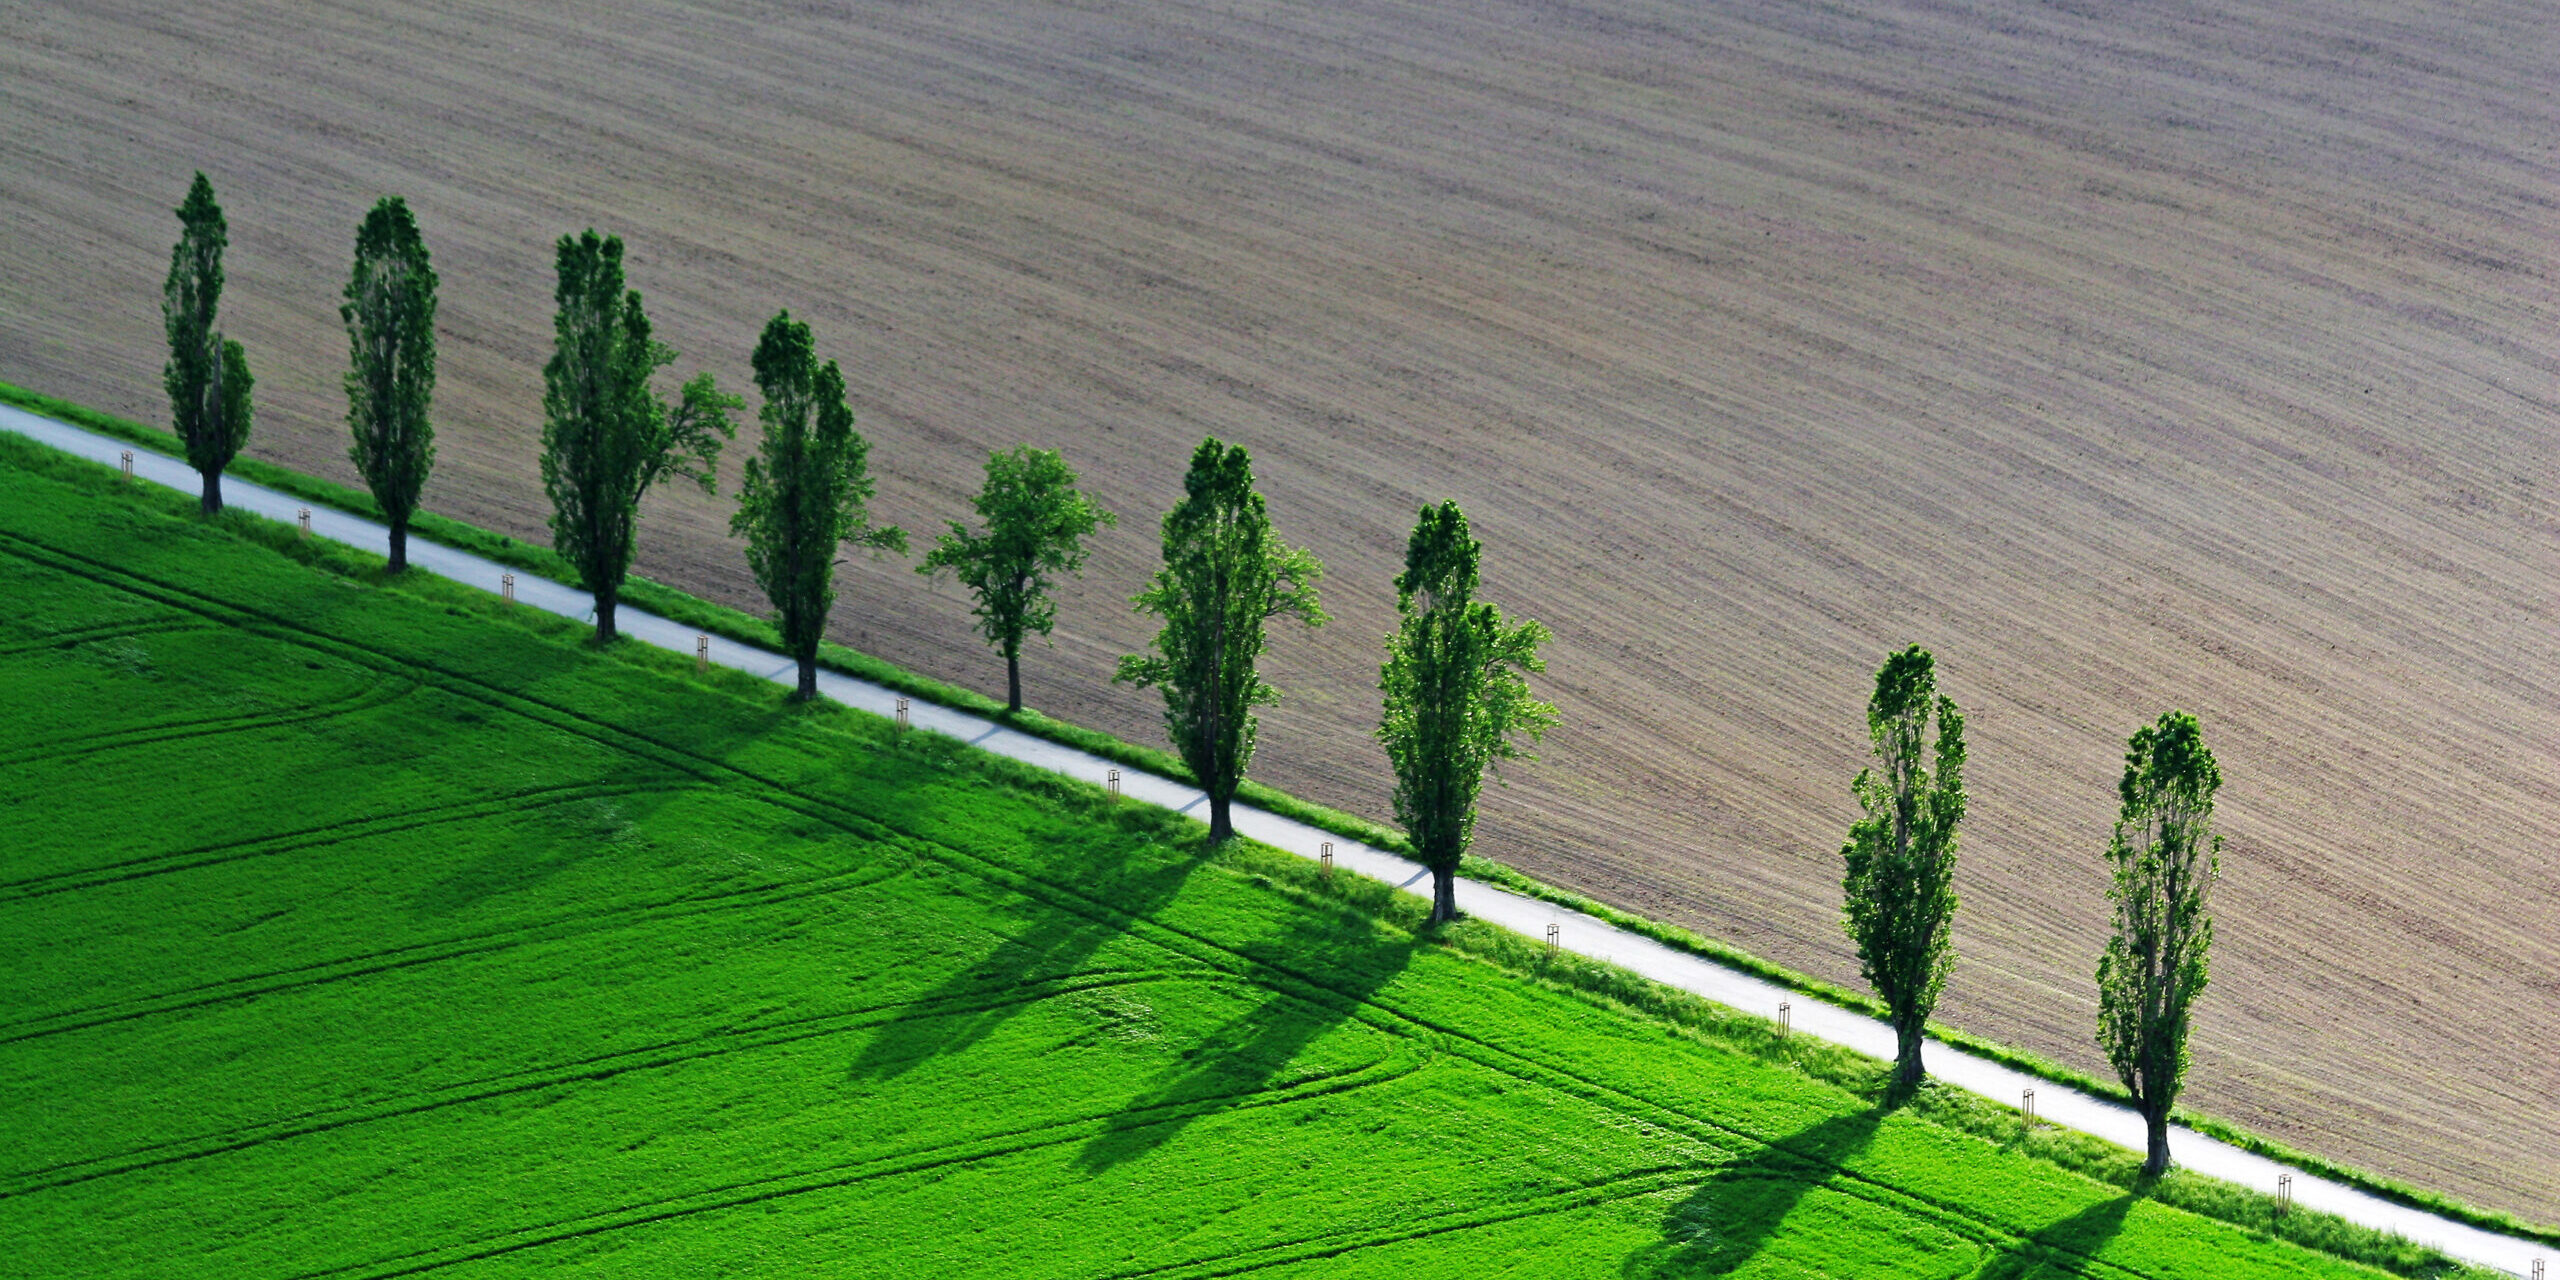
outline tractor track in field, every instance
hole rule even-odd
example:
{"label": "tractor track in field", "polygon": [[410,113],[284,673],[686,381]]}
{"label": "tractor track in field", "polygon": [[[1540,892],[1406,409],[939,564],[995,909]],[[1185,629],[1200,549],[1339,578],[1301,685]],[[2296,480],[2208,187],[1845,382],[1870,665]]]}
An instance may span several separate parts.
{"label": "tractor track in field", "polygon": [[0,659],[71,649],[87,643],[130,636],[153,635],[215,630],[217,629],[200,616],[156,619],[139,619],[129,623],[104,623],[51,633],[43,638],[0,646]]}
{"label": "tractor track in field", "polygon": [[1085,992],[1155,981],[1236,982],[1232,975],[1104,971],[1082,971],[1032,983],[992,999],[957,997],[943,1001],[900,1001],[760,1023],[712,1028],[697,1034],[386,1096],[365,1104],[301,1113],[14,1173],[12,1185],[0,1184],[0,1200],[247,1150],[287,1140],[434,1112],[446,1108],[593,1082],[869,1029],[895,1022],[979,1013]]}
{"label": "tractor track in field", "polygon": [[0,757],[0,768],[24,766],[38,761],[57,762],[110,751],[305,724],[353,714],[391,704],[416,691],[415,683],[386,679],[335,700],[274,711],[166,722],[40,742]]}
{"label": "tractor track in field", "polygon": [[[604,784],[571,783],[528,789],[521,792],[416,807],[240,840],[221,841],[106,863],[39,874],[0,882],[0,905],[70,888],[94,887],[160,873],[158,865],[184,863],[167,869],[179,870],[218,865],[241,858],[286,853],[513,811],[517,808],[588,798]],[[78,884],[59,886],[57,882],[77,880]]]}
{"label": "tractor track in field", "polygon": [[[779,806],[861,838],[906,846],[980,879],[1146,941],[1271,991],[1333,1009],[1376,1029],[1530,1085],[1552,1090],[1641,1124],[1720,1147],[1736,1139],[1750,1147],[1783,1149],[1785,1140],[1659,1103],[1558,1064],[1548,1063],[1395,1006],[1370,994],[1349,994],[1316,976],[1112,904],[841,803],[800,794],[779,780],[520,692],[504,690],[421,659],[402,657],[327,636],[270,612],[217,599],[9,531],[0,531],[0,539],[34,549],[29,559],[286,643],[298,644],[381,670],[390,667],[456,696],[473,699],[706,781],[742,781]],[[692,1194],[710,1198],[698,1204],[660,1208],[615,1222],[558,1232],[439,1259],[406,1255],[305,1273],[298,1280],[363,1272],[371,1280],[387,1280],[546,1245],[972,1159],[988,1159],[1063,1139],[1000,1148],[780,1187],[769,1178],[733,1186],[768,1186],[751,1194],[728,1194],[732,1187]],[[1806,1157],[1831,1186],[1845,1179],[1868,1194],[1927,1206],[1976,1232],[2014,1241],[2024,1237],[1982,1212],[1928,1200],[1831,1161]],[[1147,1111],[1159,1123],[1224,1109],[1228,1100],[1195,1098]],[[643,1207],[626,1206],[564,1223]]]}
{"label": "tractor track in field", "polygon": [[126,860],[100,867],[48,873],[6,887],[29,886],[19,891],[0,893],[0,907],[57,894],[89,890],[259,858],[293,854],[379,836],[421,830],[588,799],[634,794],[646,790],[646,785],[610,784],[566,786],[422,809],[378,820],[352,820],[306,833],[197,847],[186,851]]}

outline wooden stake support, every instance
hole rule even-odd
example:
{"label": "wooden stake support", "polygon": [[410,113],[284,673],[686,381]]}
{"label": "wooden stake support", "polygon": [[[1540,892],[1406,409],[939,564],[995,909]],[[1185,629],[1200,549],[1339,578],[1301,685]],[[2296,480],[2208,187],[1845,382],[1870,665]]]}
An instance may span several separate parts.
{"label": "wooden stake support", "polygon": [[129,485],[134,480],[134,452],[128,449],[120,451],[120,460],[122,480]]}
{"label": "wooden stake support", "polygon": [[2531,1271],[2531,1280],[2546,1280],[2546,1261],[2540,1257],[2533,1260]]}
{"label": "wooden stake support", "polygon": [[510,572],[502,574],[502,594],[506,603],[513,604],[516,600],[516,579],[514,573]]}
{"label": "wooden stake support", "polygon": [[1332,878],[1334,870],[1334,843],[1326,840],[1321,846],[1320,855],[1320,873],[1323,879],[1329,882]]}
{"label": "wooden stake support", "polygon": [[707,674],[710,663],[709,655],[710,637],[706,634],[698,633],[696,649],[697,665],[697,674]]}
{"label": "wooden stake support", "polygon": [[1546,930],[1546,943],[1548,955],[1552,956],[1560,951],[1560,924],[1550,923]]}
{"label": "wooden stake support", "polygon": [[2020,1110],[2027,1126],[2033,1128],[2038,1124],[2035,1105],[2036,1091],[2030,1088],[2023,1091]]}
{"label": "wooden stake support", "polygon": [[2276,1211],[2280,1216],[2289,1213],[2293,1200],[2293,1178],[2290,1173],[2280,1174],[2277,1182]]}
{"label": "wooden stake support", "polygon": [[297,518],[300,537],[306,539],[312,535],[311,509],[307,507],[298,508]]}
{"label": "wooden stake support", "polygon": [[1778,1020],[1780,1035],[1784,1037],[1791,1034],[1791,1002],[1782,1001],[1778,1008]]}
{"label": "wooden stake support", "polygon": [[898,731],[902,733],[911,728],[911,700],[907,697],[901,696],[896,699],[895,708],[895,724]]}

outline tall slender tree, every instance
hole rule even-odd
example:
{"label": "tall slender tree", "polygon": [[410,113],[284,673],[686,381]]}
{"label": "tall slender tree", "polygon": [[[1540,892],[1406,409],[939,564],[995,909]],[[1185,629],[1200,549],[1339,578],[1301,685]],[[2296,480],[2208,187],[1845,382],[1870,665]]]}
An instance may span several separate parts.
{"label": "tall slender tree", "polygon": [[1163,567],[1133,603],[1137,610],[1163,619],[1152,654],[1123,656],[1114,680],[1163,690],[1168,737],[1209,800],[1211,840],[1224,841],[1233,835],[1231,807],[1256,745],[1257,720],[1253,708],[1278,702],[1280,694],[1257,673],[1270,619],[1291,615],[1312,628],[1325,622],[1315,590],[1323,568],[1309,552],[1284,546],[1271,529],[1263,497],[1254,491],[1248,452],[1211,437],[1195,450],[1185,482],[1186,495],[1162,520]]}
{"label": "tall slender tree", "polygon": [[2100,1008],[2097,1039],[2146,1122],[2148,1145],[2144,1176],[2164,1175],[2170,1165],[2167,1126],[2189,1065],[2188,1036],[2192,1006],[2209,984],[2208,961],[2214,932],[2208,901],[2217,873],[2221,838],[2213,829],[2214,800],[2222,779],[2194,716],[2173,710],[2132,735],[2120,787],[2120,814],[2111,839],[2113,929],[2097,968]]}
{"label": "tall slender tree", "polygon": [[844,543],[905,554],[906,538],[900,527],[871,524],[868,507],[875,486],[867,468],[868,443],[857,431],[838,364],[817,365],[810,329],[783,310],[767,323],[752,358],[755,378],[763,397],[761,457],[748,461],[732,532],[747,537],[750,567],[774,608],[785,647],[799,665],[794,702],[816,698],[816,656],[834,600],[832,577],[837,547]]}
{"label": "tall slender tree", "polygon": [[[1866,816],[1852,826],[1844,851],[1844,927],[1857,948],[1863,975],[1886,1005],[1898,1038],[1894,1088],[1905,1092],[1922,1082],[1924,1030],[1952,967],[1951,924],[1959,901],[1952,887],[1960,823],[1965,813],[1963,717],[1952,699],[1937,695],[1932,654],[1915,644],[1890,656],[1879,671],[1867,715],[1875,763],[1852,783]],[[1934,721],[1934,759],[1924,762]]]}
{"label": "tall slender tree", "polygon": [[163,316],[170,352],[163,379],[171,401],[174,427],[202,481],[200,511],[209,517],[222,510],[221,474],[241,449],[250,431],[252,381],[241,344],[226,338],[217,327],[218,304],[225,283],[223,258],[227,243],[227,222],[206,176],[199,170],[176,213],[182,228],[164,285]]}
{"label": "tall slender tree", "polygon": [[622,240],[588,232],[562,237],[557,246],[555,352],[545,367],[542,475],[552,506],[554,545],[595,598],[597,642],[613,640],[619,591],[634,553],[639,502],[653,484],[672,475],[690,479],[712,493],[720,445],[735,434],[731,413],[744,404],[741,398],[723,393],[707,371],[686,382],[674,403],[663,402],[649,386],[652,373],[676,359],[674,349],[653,339],[639,292],[625,289]]}
{"label": "tall slender tree", "polygon": [[1022,710],[1020,651],[1028,634],[1051,635],[1056,607],[1049,594],[1054,574],[1078,574],[1087,556],[1084,542],[1099,526],[1116,524],[1116,518],[1076,488],[1077,477],[1058,452],[1022,447],[991,453],[975,508],[986,529],[975,533],[956,520],[916,568],[929,576],[949,571],[972,591],[981,635],[1002,653],[1007,663],[1009,713]]}
{"label": "tall slender tree", "polygon": [[1432,924],[1455,919],[1454,878],[1471,840],[1483,778],[1503,760],[1532,758],[1519,738],[1535,744],[1558,719],[1555,707],[1532,699],[1523,673],[1545,669],[1537,650],[1551,634],[1533,619],[1506,626],[1498,606],[1475,599],[1482,553],[1457,503],[1424,508],[1409,540],[1405,572],[1395,580],[1401,623],[1389,637],[1380,679],[1385,705],[1378,734],[1396,774],[1393,806],[1418,858],[1434,874]]}
{"label": "tall slender tree", "polygon": [[354,260],[340,313],[350,340],[350,368],[345,378],[352,461],[366,481],[389,526],[389,570],[395,573],[405,570],[407,532],[434,457],[430,409],[436,373],[435,322],[437,278],[412,215],[399,196],[380,199],[358,229]]}

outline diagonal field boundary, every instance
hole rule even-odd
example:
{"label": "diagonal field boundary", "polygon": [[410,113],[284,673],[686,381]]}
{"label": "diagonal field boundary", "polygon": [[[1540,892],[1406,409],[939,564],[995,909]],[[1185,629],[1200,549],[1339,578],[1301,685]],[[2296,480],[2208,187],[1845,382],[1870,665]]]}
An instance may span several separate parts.
{"label": "diagonal field boundary", "polygon": [[[1459,907],[1470,915],[1533,937],[1553,925],[1560,946],[1748,1013],[1775,1017],[1781,1003],[1792,1004],[1793,1029],[1886,1060],[1895,1052],[1890,1026],[1555,905],[1461,878],[1455,886]],[[2461,1223],[2287,1166],[2182,1127],[2172,1127],[2172,1147],[2182,1168],[2273,1194],[2280,1175],[2291,1175],[2296,1204],[2399,1235],[2470,1263],[2524,1277],[2548,1251],[2533,1243]],[[2061,1086],[1933,1040],[1923,1049],[1927,1072],[1945,1082],[2008,1105],[2029,1088],[2038,1092],[2038,1117],[2139,1151],[2145,1142],[2142,1118],[2127,1106]],[[1026,763],[1099,785],[1116,769],[1130,798],[1182,811],[1200,802],[1199,789],[1011,729],[985,718],[919,701],[911,707],[912,724]],[[506,575],[514,576],[518,603],[573,619],[592,619],[592,601],[585,592],[411,534],[410,566],[495,593]],[[1410,884],[1426,870],[1416,862],[1240,803],[1233,816],[1238,833],[1311,860],[1330,843],[1342,868],[1394,884]],[[187,463],[49,418],[0,404],[0,428],[111,467],[130,449],[135,477],[192,494],[200,482]],[[388,553],[387,529],[376,523],[233,477],[224,478],[225,503],[287,523],[308,508],[312,533],[380,556]],[[787,685],[797,678],[791,658],[718,636],[708,636],[709,661]],[[642,642],[680,653],[695,652],[699,632],[625,605],[616,613],[619,631]],[[821,668],[818,689],[839,703],[884,716],[892,714],[899,696],[888,688]]]}

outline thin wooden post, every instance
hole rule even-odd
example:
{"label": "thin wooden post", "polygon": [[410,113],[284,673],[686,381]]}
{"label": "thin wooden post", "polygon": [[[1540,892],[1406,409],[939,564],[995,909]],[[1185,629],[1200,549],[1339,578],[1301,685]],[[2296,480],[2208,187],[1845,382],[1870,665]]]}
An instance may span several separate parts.
{"label": "thin wooden post", "polygon": [[1791,1036],[1791,1002],[1782,1001],[1778,1008],[1778,1015],[1779,1033],[1783,1037]]}
{"label": "thin wooden post", "polygon": [[1334,843],[1326,840],[1321,846],[1320,855],[1320,876],[1329,883],[1332,878],[1334,870]]}
{"label": "thin wooden post", "polygon": [[2546,1260],[2538,1257],[2532,1261],[2531,1280],[2546,1280]]}
{"label": "thin wooden post", "polygon": [[697,664],[697,675],[706,674],[710,665],[709,651],[711,638],[705,633],[698,633],[696,650]]}
{"label": "thin wooden post", "polygon": [[911,700],[905,696],[901,696],[896,699],[895,708],[895,728],[902,733],[911,728]]}
{"label": "thin wooden post", "polygon": [[516,600],[516,576],[511,572],[502,574],[502,594],[506,603],[513,604]]}
{"label": "thin wooden post", "polygon": [[2281,1216],[2289,1213],[2293,1200],[2293,1176],[2289,1173],[2279,1175],[2277,1182],[2277,1197],[2276,1212]]}
{"label": "thin wooden post", "polygon": [[2031,1128],[2037,1124],[2036,1105],[2036,1091],[2030,1088],[2023,1091],[2020,1111],[2027,1126]]}
{"label": "thin wooden post", "polygon": [[1560,935],[1560,924],[1550,923],[1546,929],[1546,946],[1548,955],[1552,957],[1561,950]]}
{"label": "thin wooden post", "polygon": [[134,452],[129,449],[120,451],[121,477],[124,483],[129,484],[134,480]]}
{"label": "thin wooden post", "polygon": [[311,511],[309,507],[298,508],[298,520],[299,536],[307,540],[312,534]]}
{"label": "thin wooden post", "polygon": [[1112,768],[1107,771],[1106,783],[1109,800],[1116,805],[1121,799],[1123,792],[1121,769]]}

